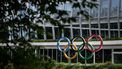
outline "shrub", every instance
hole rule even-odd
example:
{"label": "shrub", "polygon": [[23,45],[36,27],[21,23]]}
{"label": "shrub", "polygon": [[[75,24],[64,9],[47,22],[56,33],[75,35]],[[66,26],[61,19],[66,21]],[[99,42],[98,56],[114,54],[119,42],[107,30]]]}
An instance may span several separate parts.
{"label": "shrub", "polygon": [[58,64],[57,65],[54,69],[122,69],[122,64],[105,64],[107,63],[103,64],[96,64],[86,65],[87,66],[83,65],[79,64],[81,65],[72,64],[70,65],[65,63],[64,65],[64,63],[60,64],[62,63]]}

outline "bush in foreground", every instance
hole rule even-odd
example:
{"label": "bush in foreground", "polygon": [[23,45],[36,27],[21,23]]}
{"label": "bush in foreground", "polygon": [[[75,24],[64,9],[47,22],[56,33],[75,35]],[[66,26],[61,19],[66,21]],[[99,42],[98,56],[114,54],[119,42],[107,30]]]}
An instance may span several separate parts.
{"label": "bush in foreground", "polygon": [[88,65],[76,64],[67,64],[63,63],[59,63],[52,69],[122,69],[122,64],[105,64],[107,63],[103,64],[92,64]]}

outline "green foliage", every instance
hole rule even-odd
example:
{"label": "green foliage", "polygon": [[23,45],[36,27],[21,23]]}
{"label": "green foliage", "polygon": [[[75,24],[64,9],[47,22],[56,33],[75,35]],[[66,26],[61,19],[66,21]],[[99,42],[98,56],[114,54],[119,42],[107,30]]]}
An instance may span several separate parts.
{"label": "green foliage", "polygon": [[[31,46],[28,44],[27,43],[23,45],[23,43],[21,43],[19,47],[0,47],[0,55],[1,53],[0,60],[0,69],[41,69],[39,68],[44,69],[48,69],[53,68],[54,65],[55,67],[55,61],[47,57],[36,56],[35,51],[36,48]],[[45,60],[42,59],[45,58]]]}
{"label": "green foliage", "polygon": [[59,63],[61,64],[57,64],[55,68],[52,69],[121,69],[122,68],[122,64],[105,64],[107,63],[103,64],[95,64],[87,65],[75,64],[71,64],[71,65],[64,63],[66,64],[63,63]]}
{"label": "green foliage", "polygon": [[[41,23],[43,24],[47,22],[48,23],[52,23],[50,24],[59,26],[60,31],[63,27],[65,23],[69,23],[76,22],[76,20],[77,18],[73,16],[70,16],[69,12],[67,10],[63,9],[62,10],[57,8],[60,5],[66,4],[68,3],[73,5],[71,5],[73,9],[79,9],[76,14],[78,15],[76,16],[82,15],[80,16],[87,18],[85,19],[89,19],[90,15],[89,15],[87,10],[83,10],[87,8],[92,9],[92,8],[97,6],[96,0],[80,0],[82,1],[74,0],[76,1],[72,0],[1,0],[0,3],[0,35],[4,37],[0,37],[0,42],[4,43],[8,42],[17,43],[17,42],[21,42],[21,39],[23,39],[27,41],[31,41],[32,37],[31,37],[34,32],[32,31],[37,31],[38,35],[40,35],[43,34],[41,29],[39,25]],[[27,32],[26,35],[23,35],[23,32]],[[8,39],[10,35],[11,39]],[[27,37],[29,38],[24,38]],[[41,31],[41,34],[40,33]]]}
{"label": "green foliage", "polygon": [[56,62],[54,60],[50,59],[49,59],[46,61],[41,62],[41,64],[40,69],[53,69],[53,67],[54,67]]}
{"label": "green foliage", "polygon": [[51,59],[47,56],[36,56],[35,51],[36,48],[31,46],[29,43],[24,43],[26,44],[20,43],[20,46],[18,47],[0,47],[0,55],[1,53],[0,60],[0,69],[120,69],[122,68],[122,64],[111,64],[111,62],[109,62],[102,64],[89,64],[91,65],[87,64],[87,65],[79,63],[74,63],[70,64],[66,63],[61,62],[63,63],[58,63],[55,61]]}
{"label": "green foliage", "polygon": [[[77,15],[81,15],[87,18],[89,18],[89,16],[88,11],[84,10],[86,8],[90,8],[90,9],[96,6],[97,5],[95,0],[91,0],[91,2],[90,2],[86,0],[77,1],[71,0],[0,0],[0,43],[3,43],[7,45],[3,47],[0,47],[0,69],[4,69],[7,67],[9,67],[11,69],[13,68],[18,69],[39,69],[41,68],[39,67],[44,67],[40,69],[49,69],[54,65],[54,62],[52,60],[44,61],[39,58],[35,56],[35,48],[34,48],[27,42],[30,42],[32,39],[32,35],[36,33],[35,32],[36,30],[39,36],[44,31],[40,30],[44,27],[40,27],[39,24],[41,23],[43,24],[47,22],[53,24],[51,25],[55,25],[59,26],[60,31],[62,29],[64,24],[67,23],[75,22],[77,18],[69,16],[68,12],[67,10],[63,10],[57,9],[57,6],[60,4],[64,4],[68,3],[72,4],[73,9],[79,8]],[[10,47],[9,43],[13,44],[13,47]],[[50,67],[45,66],[43,65],[47,65]],[[53,17],[51,17],[55,15],[57,16]],[[10,39],[8,38],[11,37]],[[33,8],[34,6],[34,10]],[[74,4],[76,5],[73,5]]]}

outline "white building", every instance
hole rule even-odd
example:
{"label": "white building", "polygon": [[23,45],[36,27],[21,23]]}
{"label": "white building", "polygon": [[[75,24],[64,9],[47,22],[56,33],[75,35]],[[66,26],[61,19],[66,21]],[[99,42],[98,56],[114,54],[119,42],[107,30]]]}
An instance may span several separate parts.
{"label": "white building", "polygon": [[[64,36],[69,38],[71,39],[76,36],[82,36],[86,38],[93,34],[101,34],[104,40],[105,39],[120,39],[122,36],[122,0],[101,0],[98,2],[99,4],[98,8],[94,8],[91,10],[89,10],[89,14],[93,16],[94,17],[88,20],[90,21],[86,21],[85,19],[78,16],[76,16],[78,18],[76,23],[68,24],[65,25],[64,34]],[[77,62],[86,63],[84,62],[91,63],[98,63],[107,62],[109,61],[113,63],[122,63],[122,41],[120,40],[115,40],[117,41],[110,40],[112,41],[105,41],[105,44],[103,44],[103,50],[100,51],[96,53],[95,54],[93,58],[87,61],[83,60],[82,60],[78,57],[75,59],[71,61],[73,62]],[[39,52],[44,55],[48,55],[52,58],[60,62],[60,61],[67,62],[65,58],[62,53],[57,50],[56,47],[56,42],[52,43],[42,42],[38,44],[35,44],[41,48]],[[50,39],[55,40],[61,37],[61,34],[59,34],[59,31],[57,26],[54,26],[47,23],[46,23],[42,25],[44,28],[46,32],[45,31],[44,35],[38,35],[39,39],[45,40]],[[75,16],[75,15],[76,10],[73,10],[70,6],[70,4],[64,4],[66,5],[61,5],[60,9],[66,9],[72,15],[70,16]],[[45,44],[43,45],[42,43],[46,43],[46,46]]]}

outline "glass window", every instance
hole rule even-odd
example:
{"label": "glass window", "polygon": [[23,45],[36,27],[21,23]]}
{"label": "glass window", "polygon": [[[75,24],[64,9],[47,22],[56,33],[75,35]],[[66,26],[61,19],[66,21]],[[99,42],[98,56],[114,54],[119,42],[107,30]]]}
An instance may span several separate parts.
{"label": "glass window", "polygon": [[91,34],[99,34],[99,31],[97,30],[91,30]]}
{"label": "glass window", "polygon": [[100,26],[101,29],[108,29],[108,23],[101,23]]}
{"label": "glass window", "polygon": [[71,3],[64,3],[66,4],[58,3],[60,4],[56,7],[61,10],[65,10],[69,11],[73,8],[72,7]]}
{"label": "glass window", "polygon": [[111,49],[104,49],[104,62],[108,62],[111,61],[112,58],[111,53],[112,53]]}
{"label": "glass window", "polygon": [[71,11],[72,9],[72,4],[70,3],[65,3],[64,6],[64,10]]}
{"label": "glass window", "polygon": [[121,1],[120,10],[120,16],[122,16],[122,0],[119,1]]}
{"label": "glass window", "polygon": [[111,37],[112,38],[118,38],[118,31],[110,31]]}
{"label": "glass window", "polygon": [[120,31],[120,37],[122,37],[122,31]]}
{"label": "glass window", "polygon": [[114,52],[122,52],[122,49],[114,49]]}
{"label": "glass window", "polygon": [[77,25],[72,25],[72,27],[80,27],[79,24],[75,24]]}
{"label": "glass window", "polygon": [[91,9],[90,13],[92,17],[97,17],[98,15],[98,8],[94,8],[92,9]]}
{"label": "glass window", "polygon": [[118,29],[118,27],[117,23],[110,23],[110,29]]}
{"label": "glass window", "polygon": [[71,37],[71,33],[69,32],[71,32],[70,28],[64,28],[64,36],[70,38]]}
{"label": "glass window", "polygon": [[[86,56],[88,56],[92,54],[94,53],[92,52],[90,52],[87,48],[86,50]],[[93,58],[94,56],[91,57],[91,58],[87,60],[87,63],[93,63]]]}
{"label": "glass window", "polygon": [[62,51],[61,53],[58,49],[57,52],[57,56],[55,55],[57,57],[57,61],[60,62],[61,62],[62,56],[61,58],[62,54]]}
{"label": "glass window", "polygon": [[80,29],[73,29],[73,37],[80,36]]}
{"label": "glass window", "polygon": [[85,38],[89,37],[90,33],[89,34],[89,29],[83,29],[82,32],[82,36]]}
{"label": "glass window", "polygon": [[45,27],[46,31],[46,35],[47,39],[53,39],[52,28],[53,27]]}
{"label": "glass window", "polygon": [[100,14],[101,17],[105,17],[108,16],[109,5],[109,1],[111,0],[100,0],[101,2],[100,1],[101,5],[101,9]]}
{"label": "glass window", "polygon": [[91,28],[98,28],[98,24],[91,24]]}
{"label": "glass window", "polygon": [[49,53],[48,55],[51,59],[53,54],[52,53],[52,49],[48,49],[48,53]]}
{"label": "glass window", "polygon": [[95,53],[95,62],[98,63],[102,63],[103,51],[101,50]]}
{"label": "glass window", "polygon": [[119,5],[119,0],[111,0],[111,7],[110,16],[117,16],[117,13]]}
{"label": "glass window", "polygon": [[39,55],[40,57],[43,56],[43,49],[39,49]]}
{"label": "glass window", "polygon": [[48,56],[48,54],[46,53],[48,53],[47,49],[44,49],[44,56]]}
{"label": "glass window", "polygon": [[55,27],[55,38],[58,39],[61,37],[61,34],[58,27]]}
{"label": "glass window", "polygon": [[118,64],[122,63],[122,58],[119,57],[122,57],[122,54],[114,54],[114,63],[120,63]]}
{"label": "glass window", "polygon": [[102,37],[107,39],[108,37],[109,39],[108,30],[101,30],[101,33]]}
{"label": "glass window", "polygon": [[78,14],[77,14],[79,10],[79,8],[72,8],[72,16],[74,17],[78,17]]}
{"label": "glass window", "polygon": [[64,25],[64,27],[70,27],[70,25]]}
{"label": "glass window", "polygon": [[120,22],[120,29],[122,29],[122,22]]}
{"label": "glass window", "polygon": [[56,57],[57,49],[53,49],[53,59],[56,60],[57,60],[57,55]]}
{"label": "glass window", "polygon": [[82,28],[89,28],[89,24],[82,24]]}

